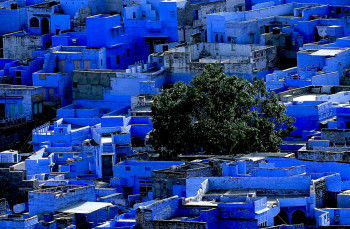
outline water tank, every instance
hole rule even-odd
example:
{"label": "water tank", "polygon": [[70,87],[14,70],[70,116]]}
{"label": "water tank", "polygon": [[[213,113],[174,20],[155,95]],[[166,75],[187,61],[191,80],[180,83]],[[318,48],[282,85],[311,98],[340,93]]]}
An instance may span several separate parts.
{"label": "water tank", "polygon": [[132,73],[136,73],[136,67],[132,67],[131,69]]}
{"label": "water tank", "polygon": [[126,69],[126,73],[131,73],[131,69]]}
{"label": "water tank", "polygon": [[137,72],[140,73],[142,72],[142,66],[137,66]]}

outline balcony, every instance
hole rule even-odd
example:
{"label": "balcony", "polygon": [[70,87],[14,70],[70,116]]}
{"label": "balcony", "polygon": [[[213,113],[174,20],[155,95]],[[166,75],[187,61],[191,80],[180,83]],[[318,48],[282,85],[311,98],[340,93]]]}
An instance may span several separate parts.
{"label": "balcony", "polygon": [[30,115],[22,115],[18,116],[9,118],[0,118],[0,128],[3,127],[9,127],[20,124],[25,123],[30,120],[32,119]]}

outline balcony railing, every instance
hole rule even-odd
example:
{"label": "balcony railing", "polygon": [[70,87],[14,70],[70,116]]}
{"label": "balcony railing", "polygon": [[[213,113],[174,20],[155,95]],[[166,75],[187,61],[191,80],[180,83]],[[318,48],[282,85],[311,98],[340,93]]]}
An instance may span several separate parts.
{"label": "balcony railing", "polygon": [[28,122],[26,121],[31,120],[31,116],[29,115],[22,115],[18,116],[9,118],[0,118],[0,127],[7,127],[23,123]]}

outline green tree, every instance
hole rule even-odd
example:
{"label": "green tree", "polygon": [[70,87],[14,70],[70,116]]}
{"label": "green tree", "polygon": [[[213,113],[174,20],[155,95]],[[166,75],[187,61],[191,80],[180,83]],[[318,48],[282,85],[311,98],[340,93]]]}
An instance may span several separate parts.
{"label": "green tree", "polygon": [[207,65],[202,73],[194,77],[190,85],[180,82],[175,83],[173,88],[167,89],[161,94],[156,96],[152,106],[153,130],[150,135],[150,142],[155,149],[161,150],[161,156],[171,158],[175,157],[179,154],[194,154],[201,151],[207,154],[244,154],[252,152],[274,152],[278,151],[283,138],[296,129],[293,125],[294,119],[285,114],[286,107],[279,103],[276,95],[267,91],[264,81],[257,81],[252,84],[242,78],[225,75],[222,68],[216,65]]}

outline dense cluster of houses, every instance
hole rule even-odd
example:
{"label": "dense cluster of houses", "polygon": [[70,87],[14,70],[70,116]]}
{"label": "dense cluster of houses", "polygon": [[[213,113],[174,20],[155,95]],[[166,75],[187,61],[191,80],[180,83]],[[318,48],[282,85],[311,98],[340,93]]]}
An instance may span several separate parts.
{"label": "dense cluster of houses", "polygon": [[[344,228],[350,224],[350,0],[138,0],[0,0],[0,228],[54,229],[69,228],[196,228],[205,229],[228,228]],[[161,161],[149,142],[149,134],[152,129],[151,106],[152,98],[177,81],[190,82],[194,75],[201,73],[205,66],[212,63],[222,66],[226,74],[239,76],[252,82],[263,78],[269,91],[277,93],[280,103],[286,106],[286,113],[294,118],[297,129],[284,139],[279,152],[260,152],[244,155],[239,152],[234,155],[180,155],[178,161]]]}

